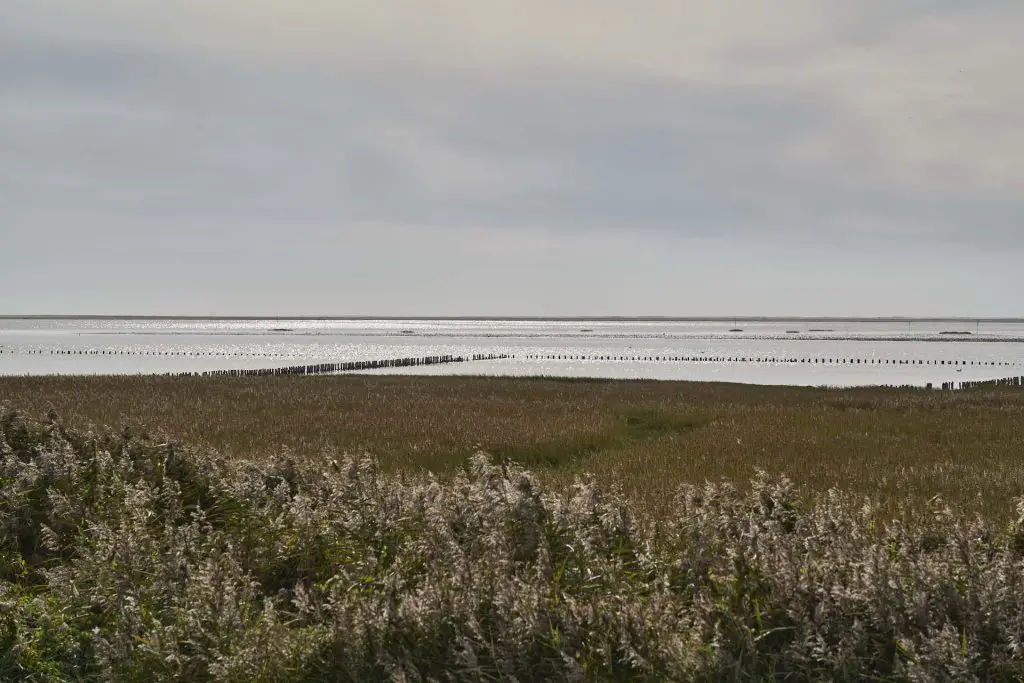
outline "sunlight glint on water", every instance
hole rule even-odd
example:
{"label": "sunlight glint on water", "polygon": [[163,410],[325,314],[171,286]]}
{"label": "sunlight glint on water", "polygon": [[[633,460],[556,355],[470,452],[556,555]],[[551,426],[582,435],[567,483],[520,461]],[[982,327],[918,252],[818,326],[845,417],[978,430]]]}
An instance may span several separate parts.
{"label": "sunlight glint on water", "polygon": [[[515,359],[390,369],[391,373],[636,378],[830,386],[916,384],[988,379],[1024,375],[1024,324],[1017,322],[986,322],[704,321],[682,322],[661,321],[303,320],[190,320],[0,319],[0,375],[158,373],[281,367],[295,365],[438,355],[513,354]],[[676,358],[723,358],[719,361],[683,361]]]}

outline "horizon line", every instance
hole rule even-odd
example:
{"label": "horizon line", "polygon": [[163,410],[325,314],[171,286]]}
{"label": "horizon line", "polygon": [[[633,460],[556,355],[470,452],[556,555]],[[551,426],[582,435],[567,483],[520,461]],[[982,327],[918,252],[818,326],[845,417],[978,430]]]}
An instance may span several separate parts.
{"label": "horizon line", "polygon": [[594,322],[798,322],[961,322],[988,323],[1024,323],[1024,317],[918,316],[754,316],[745,315],[725,316],[617,316],[613,315],[597,316],[431,316],[316,315],[280,316],[254,315],[153,315],[110,314],[0,314],[0,320],[216,320],[239,321],[279,321],[284,320],[307,321],[425,321],[546,322],[569,321]]}

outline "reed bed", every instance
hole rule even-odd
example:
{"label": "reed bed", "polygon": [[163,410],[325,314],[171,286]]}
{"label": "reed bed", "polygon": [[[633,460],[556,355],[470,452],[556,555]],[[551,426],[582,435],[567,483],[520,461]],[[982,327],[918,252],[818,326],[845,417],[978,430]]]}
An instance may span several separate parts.
{"label": "reed bed", "polygon": [[[1012,681],[1024,678],[1024,500],[1011,507],[1009,523],[958,515],[935,499],[914,522],[879,523],[871,501],[838,490],[814,491],[759,472],[743,490],[726,483],[680,486],[672,510],[653,526],[642,526],[625,494],[584,477],[561,489],[550,489],[521,467],[479,454],[443,480],[425,471],[386,471],[372,458],[351,455],[316,459],[266,449],[258,458],[225,458],[215,452],[118,432],[86,432],[69,427],[54,416],[36,422],[8,410],[0,415],[0,675],[4,681],[470,681],[489,680],[662,681]],[[662,431],[680,428],[633,412],[633,428]]]}
{"label": "reed bed", "polygon": [[568,486],[581,473],[594,473],[602,483],[618,485],[643,514],[656,517],[669,513],[679,484],[726,480],[742,486],[758,470],[789,475],[797,484],[820,491],[835,487],[874,498],[886,512],[916,511],[936,495],[963,509],[1005,519],[1015,497],[1024,494],[1024,390],[1003,387],[947,392],[912,389],[824,389],[673,382],[505,378],[360,376],[224,378],[112,377],[0,378],[0,398],[34,415],[54,410],[72,427],[123,428],[158,437],[163,434],[191,445],[216,450],[225,457],[256,458],[286,450],[299,459],[323,460],[324,454],[369,453],[387,470],[451,472],[479,450],[526,465],[548,486]]}

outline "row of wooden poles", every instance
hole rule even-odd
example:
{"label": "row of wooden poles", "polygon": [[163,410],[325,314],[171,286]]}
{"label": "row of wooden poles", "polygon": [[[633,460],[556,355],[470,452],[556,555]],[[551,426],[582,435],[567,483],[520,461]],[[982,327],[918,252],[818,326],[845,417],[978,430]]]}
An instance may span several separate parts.
{"label": "row of wooden poles", "polygon": [[[830,364],[911,365],[978,366],[1010,366],[1014,363],[999,361],[871,359],[853,358],[796,358],[724,356],[646,356],[555,354],[532,354],[524,358],[534,360],[622,361],[692,362],[773,363]],[[281,357],[286,354],[250,352],[224,352],[123,350],[81,349],[50,349],[46,351],[37,349],[25,351],[31,355],[111,355],[179,357]],[[487,358],[507,358],[511,355],[492,355]],[[0,348],[1,355],[6,349]],[[391,359],[404,361],[410,359]]]}
{"label": "row of wooden poles", "polygon": [[942,383],[942,390],[966,390],[980,388],[1003,387],[1020,387],[1024,386],[1024,377],[1008,377],[999,379],[974,381],[948,382]]}
{"label": "row of wooden poles", "polygon": [[[283,357],[288,354],[265,352],[210,352],[188,351],[127,350],[121,349],[115,350],[93,349],[31,349],[23,352],[28,355],[96,355],[119,356],[150,356],[173,357]],[[0,348],[0,354],[4,353],[6,349]],[[7,353],[13,354],[17,352],[8,350]]]}
{"label": "row of wooden poles", "polygon": [[907,365],[979,366],[1010,366],[1014,363],[999,361],[933,360],[916,360],[844,358],[798,358],[727,356],[638,356],[541,354],[543,355],[528,355],[524,358],[535,360],[621,361],[690,362],[721,363],[725,362],[738,363],[771,363],[832,364]]}
{"label": "row of wooden poles", "polygon": [[399,358],[393,359],[353,361],[271,368],[218,370],[194,372],[165,373],[169,376],[186,377],[247,377],[289,375],[309,375],[328,374],[394,368],[507,359],[514,356],[507,354],[475,354],[468,356],[441,355],[433,356]]}

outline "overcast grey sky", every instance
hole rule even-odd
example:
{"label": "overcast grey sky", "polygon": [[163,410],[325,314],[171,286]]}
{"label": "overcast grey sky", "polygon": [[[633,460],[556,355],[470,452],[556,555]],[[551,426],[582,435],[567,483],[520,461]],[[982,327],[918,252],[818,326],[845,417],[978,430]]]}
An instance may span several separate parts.
{"label": "overcast grey sky", "polygon": [[3,0],[0,25],[0,313],[508,315],[1024,315],[1024,3],[1019,0],[430,0]]}

